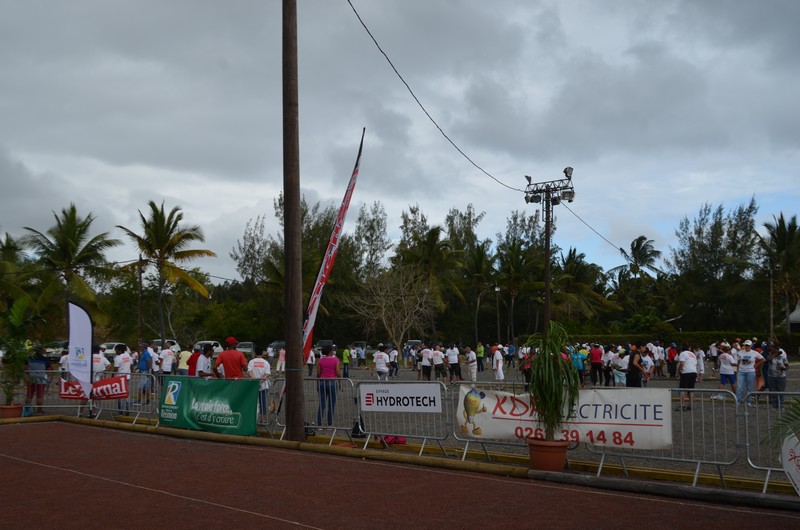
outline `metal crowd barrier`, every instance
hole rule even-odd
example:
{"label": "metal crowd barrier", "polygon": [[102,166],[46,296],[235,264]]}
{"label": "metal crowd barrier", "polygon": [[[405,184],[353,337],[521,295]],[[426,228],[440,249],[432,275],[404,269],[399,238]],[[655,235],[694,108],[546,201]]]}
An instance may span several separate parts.
{"label": "metal crowd barrier", "polygon": [[[337,432],[344,431],[352,441],[351,432],[354,424],[359,418],[355,390],[352,380],[344,378],[328,379],[304,378],[303,383],[304,409],[303,413],[307,431],[314,430],[330,430],[329,446],[333,444]],[[276,402],[275,419],[277,426],[281,428],[281,440],[285,436],[286,426],[286,405],[285,401],[286,387],[286,379],[277,379],[271,387],[273,391],[273,398]],[[331,422],[327,421],[329,412]]]}
{"label": "metal crowd barrier", "polygon": [[386,447],[385,436],[397,436],[422,439],[419,455],[423,454],[426,445],[429,440],[436,441],[445,456],[446,452],[441,442],[447,438],[452,429],[454,408],[447,404],[452,400],[447,397],[447,389],[442,382],[416,381],[405,381],[401,382],[387,381],[358,381],[356,398],[361,396],[362,387],[367,384],[388,385],[438,385],[442,406],[442,413],[398,412],[377,412],[360,410],[360,399],[358,402],[363,432],[367,435],[363,447],[367,447],[371,438],[375,436],[381,436],[382,442]]}
{"label": "metal crowd barrier", "polygon": [[752,468],[767,472],[761,493],[766,493],[773,472],[782,473],[783,469],[779,456],[783,440],[775,439],[772,435],[771,430],[783,413],[783,408],[792,400],[800,398],[800,392],[754,392],[747,395],[745,399],[746,403],[752,401],[753,405],[749,406],[745,404],[740,406],[740,415],[744,417],[744,428],[739,441],[739,447],[744,447],[747,462]]}
{"label": "metal crowd barrier", "polygon": [[[455,418],[461,387],[497,389],[518,394],[525,393],[524,383],[459,382],[448,388],[441,382],[411,381],[394,382],[360,381],[355,386],[351,379],[313,379],[303,379],[304,408],[303,413],[308,430],[330,430],[329,445],[333,444],[336,434],[342,432],[354,443],[353,434],[364,436],[364,449],[373,437],[382,437],[397,436],[421,439],[420,456],[429,441],[435,441],[446,456],[442,442],[450,436],[464,444],[461,460],[465,460],[471,444],[479,443],[487,459],[492,460],[486,445],[524,447],[524,441],[483,439],[478,440],[463,432],[460,418]],[[722,486],[726,487],[723,469],[739,463],[766,473],[763,488],[765,493],[774,474],[783,472],[779,456],[781,441],[770,438],[772,428],[783,413],[781,405],[800,398],[800,392],[755,392],[748,395],[746,401],[753,401],[753,406],[737,403],[735,395],[727,390],[693,389],[690,394],[691,409],[680,409],[680,388],[672,388],[672,438],[671,449],[652,450],[584,445],[589,454],[599,457],[597,476],[601,476],[606,459],[618,458],[624,474],[628,474],[627,461],[636,460],[676,462],[694,467],[693,487],[697,485],[702,466],[713,466],[719,475]],[[362,387],[366,385],[437,385],[442,404],[442,413],[362,411],[360,398]],[[157,417],[160,392],[159,377],[152,374],[132,373],[130,377],[129,400],[96,400],[91,404],[99,417],[103,414],[130,414],[135,422],[142,416]],[[286,431],[285,379],[276,379],[269,384],[267,421],[259,423],[274,434],[272,427],[280,427],[282,440]],[[48,370],[46,392],[43,406],[45,410],[60,409],[79,415],[90,406],[81,400],[63,400],[59,394],[59,382],[62,376],[74,381],[70,375]],[[328,408],[322,409],[322,398],[330,404],[330,390],[335,388],[336,404],[331,409],[331,423],[327,421]],[[26,385],[22,385],[17,391],[18,400],[25,400]],[[96,375],[102,379],[120,374],[104,372]]]}
{"label": "metal crowd barrier", "polygon": [[[154,374],[135,372],[128,375],[128,387],[129,395],[128,399],[92,400],[92,405],[96,418],[100,418],[103,414],[107,414],[111,417],[119,415],[132,417],[135,424],[143,415],[151,420],[158,420],[158,407],[160,400],[160,379]],[[95,381],[123,375],[115,372],[102,372],[95,375]]]}
{"label": "metal crowd barrier", "polygon": [[[735,395],[726,390],[694,389],[691,393],[691,408],[687,410],[674,410],[672,414],[672,447],[667,450],[642,450],[586,445],[589,452],[601,456],[596,476],[601,476],[604,463],[608,457],[618,458],[623,469],[623,473],[627,475],[626,459],[641,459],[680,462],[695,466],[693,486],[696,486],[702,465],[715,466],[724,487],[723,466],[731,466],[738,460],[739,454],[737,446],[736,434],[739,430],[739,420]],[[680,388],[670,389],[673,405],[680,409]],[[722,399],[711,398],[720,395]],[[626,392],[624,388],[618,391]]]}

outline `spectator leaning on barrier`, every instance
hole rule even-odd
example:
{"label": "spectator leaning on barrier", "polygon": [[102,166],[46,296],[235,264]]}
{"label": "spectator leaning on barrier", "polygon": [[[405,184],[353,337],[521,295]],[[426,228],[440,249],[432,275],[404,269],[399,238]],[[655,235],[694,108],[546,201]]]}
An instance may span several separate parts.
{"label": "spectator leaning on barrier", "polygon": [[[28,408],[30,413],[40,415],[44,413],[43,406],[46,390],[48,385],[47,372],[47,362],[42,348],[36,348],[34,354],[28,359],[27,366],[28,374],[25,404]],[[36,411],[30,409],[34,394],[36,397]]]}
{"label": "spectator leaning on barrier", "polygon": [[238,342],[233,336],[229,336],[226,340],[227,349],[220,353],[217,358],[215,364],[215,369],[220,377],[230,379],[242,379],[248,363],[243,353],[235,348]]}
{"label": "spectator leaning on barrier", "polygon": [[337,391],[336,379],[342,377],[342,369],[338,359],[335,355],[335,350],[331,345],[327,345],[322,348],[321,352],[322,356],[317,364],[317,376],[319,379],[319,405],[317,413],[317,425],[322,425],[322,417],[327,408],[327,426],[332,426],[336,403],[336,395]]}
{"label": "spectator leaning on barrier", "polygon": [[189,375],[189,360],[193,353],[187,350],[183,350],[178,354],[177,359],[177,375],[185,376]]}
{"label": "spectator leaning on barrier", "polygon": [[194,347],[192,353],[187,362],[188,369],[187,376],[196,376],[197,363],[199,358],[202,354],[202,350],[198,347]]}
{"label": "spectator leaning on barrier", "polygon": [[198,357],[196,367],[196,376],[207,379],[213,377],[218,377],[212,366],[211,358],[213,353],[213,346],[209,344],[204,345],[202,355]]}
{"label": "spectator leaning on barrier", "polygon": [[98,382],[102,377],[102,372],[105,371],[110,364],[110,362],[101,351],[101,347],[97,345],[92,345],[92,364],[93,380]]}

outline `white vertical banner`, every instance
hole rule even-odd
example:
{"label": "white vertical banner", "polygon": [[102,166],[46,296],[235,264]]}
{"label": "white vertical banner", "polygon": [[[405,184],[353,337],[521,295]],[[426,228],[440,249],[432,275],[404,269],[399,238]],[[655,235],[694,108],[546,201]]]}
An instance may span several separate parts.
{"label": "white vertical banner", "polygon": [[72,302],[68,302],[68,318],[69,328],[68,351],[68,361],[69,371],[80,384],[86,398],[90,397],[92,388],[91,376],[92,360],[91,348],[92,344],[92,322],[88,313],[81,307]]}

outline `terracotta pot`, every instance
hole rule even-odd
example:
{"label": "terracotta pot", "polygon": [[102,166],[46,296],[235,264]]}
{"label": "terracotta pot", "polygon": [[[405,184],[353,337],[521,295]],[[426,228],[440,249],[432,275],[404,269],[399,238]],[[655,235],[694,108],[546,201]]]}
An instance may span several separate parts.
{"label": "terracotta pot", "polygon": [[13,404],[11,405],[0,405],[0,419],[17,418],[21,418],[23,410],[23,405]]}
{"label": "terracotta pot", "polygon": [[566,459],[567,448],[569,444],[567,440],[559,441],[546,441],[529,437],[525,440],[529,443],[530,469],[545,471],[563,471]]}

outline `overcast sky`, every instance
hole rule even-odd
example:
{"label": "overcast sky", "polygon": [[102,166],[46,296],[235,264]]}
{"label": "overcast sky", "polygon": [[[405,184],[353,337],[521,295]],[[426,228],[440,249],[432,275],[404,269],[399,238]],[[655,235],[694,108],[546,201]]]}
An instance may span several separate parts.
{"label": "overcast sky", "polygon": [[[507,1],[353,0],[353,5],[429,113],[471,159],[509,187],[524,189],[526,174],[540,181],[560,178],[563,167],[572,165],[576,199],[569,207],[619,248],[644,234],[666,255],[675,242],[674,231],[683,215],[693,218],[705,201],[731,209],[756,196],[759,226],[781,212],[794,216],[800,197],[800,30],[800,3],[795,0],[656,1],[612,0]],[[122,239],[120,224],[139,232],[138,213],[151,200],[184,209],[185,221],[203,226],[207,247],[219,255],[196,262],[202,269],[222,278],[239,278],[229,253],[250,219],[266,213],[270,232],[278,231],[271,204],[282,188],[281,4],[276,0],[0,1],[0,231],[20,236],[25,225],[44,231],[54,224],[53,214],[74,201],[81,214],[95,214],[94,228]],[[360,176],[345,228],[352,232],[360,205],[380,200],[388,211],[390,238],[399,239],[400,213],[417,202],[433,224],[441,223],[450,207],[487,212],[478,235],[494,239],[513,209],[532,211],[519,192],[500,185],[476,169],[449,144],[424,115],[361,26],[346,0],[298,0],[301,186],[306,199],[339,205],[352,169],[362,126],[367,129]],[[559,205],[555,243],[565,249],[573,245],[605,269],[624,263],[617,251]],[[135,259],[136,251],[129,241],[109,255],[114,260]]]}

